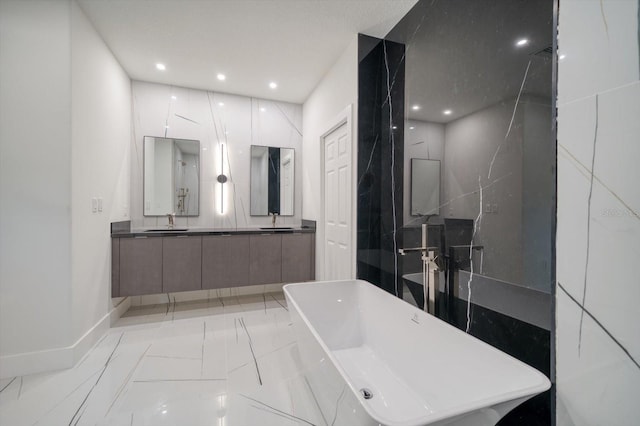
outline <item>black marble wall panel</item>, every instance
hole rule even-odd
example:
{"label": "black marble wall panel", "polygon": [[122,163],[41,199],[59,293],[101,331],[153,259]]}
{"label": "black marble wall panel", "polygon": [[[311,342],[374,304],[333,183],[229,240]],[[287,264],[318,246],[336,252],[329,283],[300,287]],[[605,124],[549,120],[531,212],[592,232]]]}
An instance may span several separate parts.
{"label": "black marble wall panel", "polygon": [[398,277],[401,259],[396,252],[402,246],[402,236],[400,232],[403,212],[402,198],[403,190],[402,172],[404,149],[403,135],[404,105],[404,45],[371,37],[359,35],[358,103],[358,143],[357,236],[357,277],[371,282],[393,294],[402,296],[402,287]]}
{"label": "black marble wall panel", "polygon": [[[551,264],[553,250],[548,243],[540,250],[532,248],[537,240],[553,241],[553,173],[555,158],[541,155],[555,145],[553,136],[548,129],[552,128],[554,83],[551,66],[555,53],[553,18],[554,0],[452,0],[441,2],[421,0],[383,40],[365,36],[359,37],[358,134],[357,276],[402,297],[401,275],[421,270],[417,255],[410,259],[397,256],[397,248],[418,246],[419,229],[403,223],[402,200],[403,177],[405,121],[418,122],[430,129],[441,129],[431,142],[442,146],[443,166],[441,173],[443,192],[439,217],[429,223],[444,223],[439,244],[444,255],[450,245],[482,246],[483,251],[474,251],[475,274],[481,271],[490,279],[538,288],[550,283],[552,271],[530,279],[524,273],[533,257],[541,257]],[[441,297],[440,318],[551,376],[551,331],[476,304],[484,287],[469,279],[471,303],[452,297]],[[519,407],[501,421],[500,425],[552,425],[553,388]],[[533,220],[527,219],[532,204],[543,212]],[[469,269],[468,249],[463,249],[467,261],[458,262],[460,269]],[[460,228],[455,232],[447,232],[455,221]],[[415,128],[406,124],[407,133]],[[500,276],[506,270],[512,275]]]}

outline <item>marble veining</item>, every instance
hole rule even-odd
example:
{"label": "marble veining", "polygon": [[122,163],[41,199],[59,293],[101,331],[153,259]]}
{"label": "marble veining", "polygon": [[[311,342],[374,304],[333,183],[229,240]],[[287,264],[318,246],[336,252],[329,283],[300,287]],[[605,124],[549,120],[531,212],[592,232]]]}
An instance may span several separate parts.
{"label": "marble veining", "polygon": [[[387,95],[385,102],[388,104],[389,120],[390,150],[390,158],[391,164],[390,171],[391,183],[390,188],[391,198],[392,220],[393,231],[392,232],[394,268],[394,287],[395,295],[399,297],[398,286],[399,277],[398,274],[398,251],[396,233],[397,235],[397,220],[395,194],[396,189],[395,174],[395,130],[398,126],[394,126],[393,115],[393,106],[391,88],[395,81],[395,73],[393,78],[393,82],[390,82],[390,78],[389,61],[387,53],[387,40],[382,41],[384,58]],[[404,52],[402,58],[399,62],[404,62]],[[399,71],[396,68],[396,73]]]}
{"label": "marble veining", "polygon": [[[159,216],[143,216],[142,194],[143,167],[142,136],[162,135],[184,139],[199,140],[201,145],[200,160],[200,216],[176,218],[176,227],[204,227],[233,229],[249,227],[268,226],[271,220],[266,217],[255,217],[249,215],[250,183],[248,168],[250,160],[250,145],[254,144],[292,148],[296,150],[296,156],[300,155],[302,143],[302,106],[300,105],[215,92],[133,81],[133,143],[131,161],[131,217],[134,228],[160,227],[166,224],[166,218]],[[294,181],[294,216],[279,218],[279,224],[286,225],[298,224],[301,218],[302,192],[302,174],[296,169]],[[221,184],[216,179],[223,169],[228,179],[221,194]]]}
{"label": "marble veining", "polygon": [[[585,311],[588,279],[588,271],[590,255],[591,218],[592,210],[592,201],[594,182],[595,169],[596,151],[598,136],[599,110],[599,97],[596,93],[595,100],[594,136],[593,138],[593,142],[589,183],[589,190],[587,200],[586,240],[586,252],[584,270],[584,278],[582,298],[579,330],[578,345],[578,352],[580,355],[582,343],[582,335],[584,315]],[[607,28],[604,13],[601,2],[601,7],[603,18],[605,21],[605,28]]]}
{"label": "marble veining", "polygon": [[16,426],[29,425],[98,425],[133,426],[150,425],[229,426],[258,425],[277,426],[301,424],[316,426],[327,426],[297,361],[297,346],[282,293],[272,293],[267,295],[241,296],[181,303],[168,299],[170,303],[131,308],[75,367],[67,370],[8,379],[0,382],[0,424]]}
{"label": "marble veining", "polygon": [[[635,365],[637,367],[640,369],[640,363],[633,356],[630,352],[609,330],[588,310],[566,290],[560,282],[558,282],[558,286],[569,298],[573,302],[580,308],[581,312],[581,327],[584,314],[586,313],[607,335],[626,355]],[[579,346],[581,341],[581,332],[580,334]]]}

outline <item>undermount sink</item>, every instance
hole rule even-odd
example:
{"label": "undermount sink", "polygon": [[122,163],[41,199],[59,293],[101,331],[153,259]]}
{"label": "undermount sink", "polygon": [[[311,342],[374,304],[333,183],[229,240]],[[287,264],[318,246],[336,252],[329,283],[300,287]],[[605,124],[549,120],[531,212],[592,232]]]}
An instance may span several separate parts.
{"label": "undermount sink", "polygon": [[266,230],[291,230],[294,228],[290,227],[262,227],[259,229]]}
{"label": "undermount sink", "polygon": [[187,228],[163,228],[161,229],[150,229],[143,232],[184,232],[188,230]]}

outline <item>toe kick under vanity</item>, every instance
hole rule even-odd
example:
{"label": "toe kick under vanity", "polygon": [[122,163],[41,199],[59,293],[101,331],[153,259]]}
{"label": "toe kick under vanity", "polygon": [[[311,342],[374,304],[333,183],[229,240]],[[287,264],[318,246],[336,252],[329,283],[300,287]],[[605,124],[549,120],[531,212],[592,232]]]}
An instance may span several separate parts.
{"label": "toe kick under vanity", "polygon": [[307,281],[315,279],[315,228],[292,228],[288,229],[245,229],[229,230],[211,229],[124,231],[112,231],[112,297],[117,297],[236,287],[254,285]]}

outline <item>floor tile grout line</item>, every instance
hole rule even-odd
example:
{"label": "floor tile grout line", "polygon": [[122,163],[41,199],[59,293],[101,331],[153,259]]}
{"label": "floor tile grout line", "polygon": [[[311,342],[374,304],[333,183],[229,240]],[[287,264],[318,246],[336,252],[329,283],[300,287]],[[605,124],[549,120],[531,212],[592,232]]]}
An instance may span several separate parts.
{"label": "floor tile grout line", "polygon": [[77,386],[72,390],[63,398],[40,417],[33,425],[35,425],[38,423],[46,416],[63,403],[68,398],[85,384],[92,378],[101,371],[102,367],[98,369],[90,375]]}
{"label": "floor tile grout line", "polygon": [[113,407],[122,392],[126,387],[134,373],[137,369],[140,363],[145,356],[149,349],[151,348],[152,344],[149,344],[145,350],[141,355],[136,363],[124,380],[115,397],[105,415],[105,417],[107,416]]}
{"label": "floor tile grout line", "polygon": [[239,321],[244,330],[247,335],[249,343],[249,347],[255,364],[256,370],[258,377],[258,381],[261,387],[263,384],[261,374],[255,354],[251,337],[246,326],[246,324],[243,317],[241,317]]}
{"label": "floor tile grout line", "polygon": [[[71,425],[78,414],[80,410],[85,404],[88,399],[100,381],[109,365],[115,352],[120,345],[124,332],[122,332],[118,341],[116,345],[107,360],[96,382],[89,391],[69,422],[69,426]],[[80,414],[76,423],[76,425],[82,415]]]}
{"label": "floor tile grout line", "polygon": [[284,415],[303,422],[308,424],[312,426],[316,426],[316,425],[306,420],[296,416],[290,414],[269,405],[263,402],[240,393],[237,394],[245,398],[261,405],[264,407],[268,408]]}

